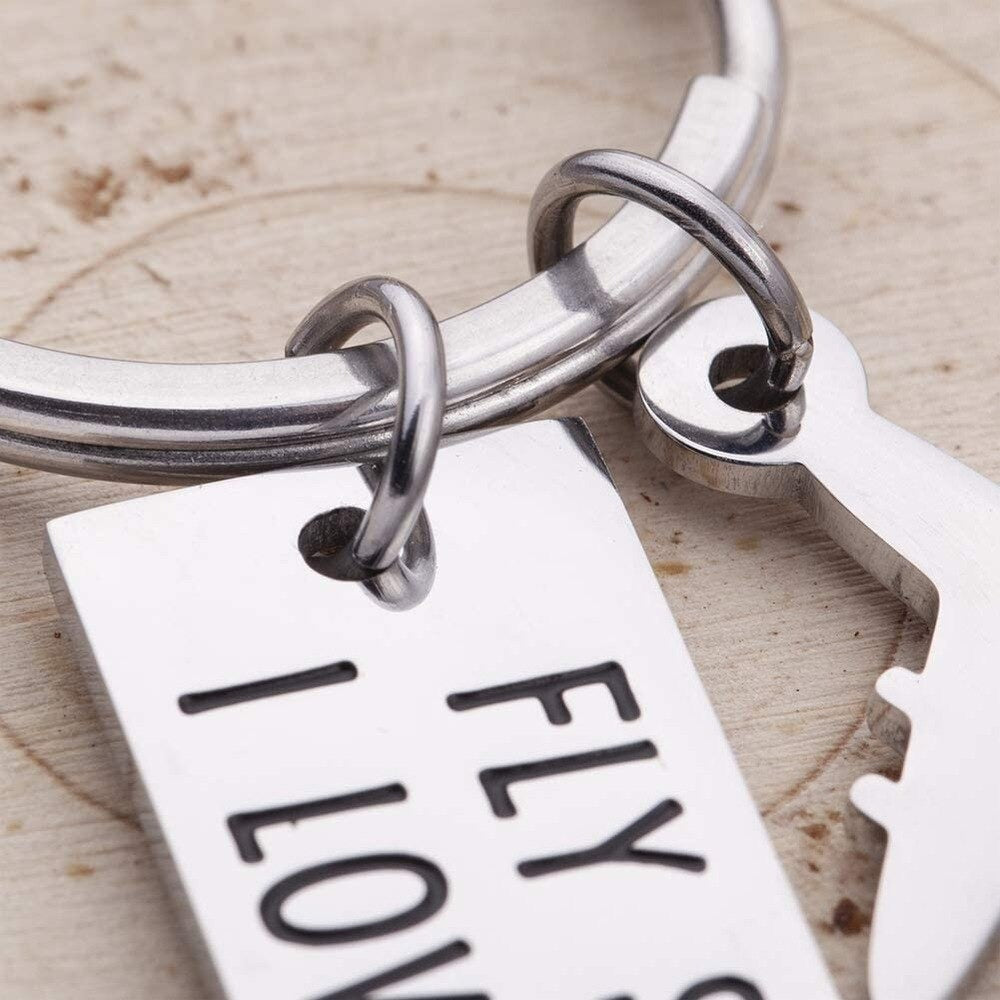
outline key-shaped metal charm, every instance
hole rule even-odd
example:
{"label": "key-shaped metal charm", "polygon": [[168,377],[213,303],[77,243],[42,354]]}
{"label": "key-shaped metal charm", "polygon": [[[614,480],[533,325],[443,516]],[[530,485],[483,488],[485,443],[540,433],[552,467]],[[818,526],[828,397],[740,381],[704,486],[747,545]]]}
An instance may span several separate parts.
{"label": "key-shaped metal charm", "polygon": [[873,1000],[937,1000],[950,995],[995,933],[1000,912],[1000,725],[1000,487],[869,409],[864,367],[844,334],[814,313],[814,357],[802,391],[785,412],[752,413],[724,402],[725,390],[759,367],[765,342],[761,321],[747,297],[709,301],[676,318],[646,346],[639,365],[636,419],[648,447],[683,475],[718,489],[745,495],[796,498],[848,552],[935,628],[926,666],[920,674],[896,666],[880,676],[876,691],[893,709],[883,717],[881,731],[907,753],[898,783],[872,774],[858,780],[851,793],[855,804],[887,830],[889,840],[873,917],[868,986]]}

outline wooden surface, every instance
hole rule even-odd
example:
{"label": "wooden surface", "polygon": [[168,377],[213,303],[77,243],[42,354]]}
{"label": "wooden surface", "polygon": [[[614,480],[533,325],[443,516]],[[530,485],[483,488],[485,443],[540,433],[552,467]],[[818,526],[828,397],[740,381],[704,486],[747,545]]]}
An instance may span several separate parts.
{"label": "wooden surface", "polygon": [[[693,2],[312,2],[153,3],[7,0],[0,8],[5,68],[0,113],[0,304],[7,336],[77,352],[161,360],[234,360],[278,355],[287,332],[314,301],[342,280],[374,271],[395,274],[423,291],[441,316],[451,314],[525,278],[524,213],[536,180],[558,157],[594,145],[656,151],[688,77],[708,66],[707,34]],[[998,271],[1000,267],[1000,6],[993,0],[797,0],[786,5],[793,77],[784,148],[760,218],[811,303],[851,335],[867,363],[875,408],[999,481],[1000,373]],[[899,761],[867,735],[864,706],[876,676],[892,664],[920,665],[927,630],[791,506],[716,495],[677,479],[644,453],[624,411],[592,388],[558,409],[586,416],[607,458],[799,897],[845,998],[862,998],[867,928],[879,862],[878,839],[847,811],[851,780],[870,769],[893,774]],[[144,492],[144,488],[79,481],[0,466],[0,993],[6,998],[193,1000],[203,995],[163,897],[148,850],[116,778],[41,572],[41,527],[53,516]],[[1000,965],[994,957],[972,982],[970,997],[1000,997]]]}

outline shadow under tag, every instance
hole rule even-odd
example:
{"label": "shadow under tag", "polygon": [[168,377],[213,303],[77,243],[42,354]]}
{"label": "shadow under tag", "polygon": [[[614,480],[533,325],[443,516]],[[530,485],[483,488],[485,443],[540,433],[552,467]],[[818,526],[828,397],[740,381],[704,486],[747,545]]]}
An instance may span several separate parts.
{"label": "shadow under tag", "polygon": [[358,584],[330,579],[308,567],[297,545],[303,526],[332,507],[368,505],[368,489],[354,467],[302,467],[155,495],[57,519],[49,524],[50,578],[107,715],[122,728],[133,759],[137,800],[221,995],[234,1000],[528,1000],[823,1000],[836,995],[624,508],[582,423],[540,420],[464,439],[441,450],[425,505],[435,567],[418,602],[387,602]]}

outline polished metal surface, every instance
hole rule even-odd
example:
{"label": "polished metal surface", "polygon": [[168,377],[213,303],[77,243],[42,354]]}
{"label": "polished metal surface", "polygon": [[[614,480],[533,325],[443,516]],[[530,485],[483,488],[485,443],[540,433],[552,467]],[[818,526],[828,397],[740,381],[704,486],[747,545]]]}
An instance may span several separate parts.
{"label": "polished metal surface", "polygon": [[[0,340],[0,460],[90,477],[165,482],[213,478],[308,461],[369,457],[385,451],[395,410],[394,369],[386,345],[368,345],[313,357],[237,364],[195,365],[151,364],[82,357]],[[670,223],[640,206],[628,205],[590,239],[551,269],[497,298],[441,323],[449,363],[446,434],[529,414],[609,370],[632,351],[639,341],[701,288],[710,275],[710,256]],[[753,207],[773,157],[784,89],[783,39],[773,0],[705,0],[719,27],[721,71],[694,79],[660,159],[692,176],[742,212]]]}
{"label": "polished metal surface", "polygon": [[387,569],[398,559],[417,522],[441,438],[446,379],[444,350],[437,321],[423,298],[405,283],[386,277],[373,276],[340,287],[317,304],[299,324],[286,345],[286,356],[297,357],[336,349],[374,319],[386,324],[392,334],[399,366],[398,407],[388,451],[377,480],[372,501],[358,527],[349,551],[356,566],[370,576]]}
{"label": "polished metal surface", "polygon": [[618,196],[656,211],[703,244],[737,281],[755,305],[769,337],[766,360],[754,382],[758,402],[773,406],[801,386],[812,353],[810,316],[798,289],[776,254],[743,217],[712,192],[692,178],[656,160],[630,152],[606,149],[578,153],[557,164],[543,179],[534,195],[529,214],[529,254],[533,270],[542,271],[555,265],[573,249],[573,221],[578,204],[584,197],[601,194]]}
{"label": "polished metal surface", "polygon": [[871,774],[856,782],[851,795],[858,807],[887,829],[889,840],[872,922],[868,985],[873,1000],[939,1000],[952,994],[994,935],[1000,920],[1000,793],[996,774],[1000,745],[996,719],[1000,698],[1000,488],[934,447],[877,415],[869,408],[864,368],[845,335],[814,312],[814,360],[800,398],[803,419],[795,435],[777,433],[768,416],[728,407],[713,390],[709,374],[716,358],[746,358],[746,345],[762,345],[763,333],[748,299],[739,297],[711,301],[674,319],[646,345],[639,363],[636,417],[649,448],[683,474],[712,487],[739,494],[796,498],[848,552],[935,628],[926,665],[920,674],[895,666],[879,677],[872,730],[906,753],[899,782]]}
{"label": "polished metal surface", "polygon": [[305,566],[294,543],[301,526],[332,503],[363,505],[368,492],[353,467],[302,467],[165,492],[50,522],[50,577],[85,662],[108,691],[135,762],[130,773],[156,843],[229,1000],[353,1000],[396,997],[537,1000],[741,998],[745,1000],[835,1000],[834,989],[624,507],[582,423],[539,420],[445,444],[424,502],[437,550],[437,576],[424,601],[407,611],[388,611],[357,584],[330,580]]}

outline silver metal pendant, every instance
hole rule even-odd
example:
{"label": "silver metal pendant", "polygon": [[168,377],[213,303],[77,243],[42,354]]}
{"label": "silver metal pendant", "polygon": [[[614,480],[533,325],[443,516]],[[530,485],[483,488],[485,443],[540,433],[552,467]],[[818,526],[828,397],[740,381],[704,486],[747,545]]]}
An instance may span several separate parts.
{"label": "silver metal pendant", "polygon": [[674,320],[646,346],[639,367],[636,421],[649,447],[682,474],[713,487],[744,495],[797,498],[849,553],[935,627],[927,664],[919,675],[898,666],[881,675],[876,688],[883,702],[872,715],[872,730],[907,754],[899,783],[871,774],[859,780],[851,793],[856,805],[888,830],[889,841],[872,923],[869,988],[873,1000],[936,1000],[951,995],[996,932],[1000,918],[1000,788],[996,776],[1000,745],[996,718],[1000,700],[1000,488],[926,442],[881,418],[869,408],[864,367],[844,334],[814,312],[814,357],[804,388],[784,409],[761,413],[735,408],[712,389],[747,376],[766,347],[764,330],[749,298],[708,301]]}
{"label": "silver metal pendant", "polygon": [[511,1000],[792,1000],[834,998],[833,988],[623,507],[582,423],[543,421],[463,440],[441,450],[424,506],[435,570],[425,592],[403,603],[370,583],[336,582],[308,568],[296,544],[304,525],[334,505],[367,506],[369,491],[354,467],[299,468],[151,496],[63,518],[50,523],[51,576],[94,676],[99,679],[135,759],[134,782],[149,797],[142,816],[160,835],[223,994],[235,1000],[369,1000],[391,997]]}

